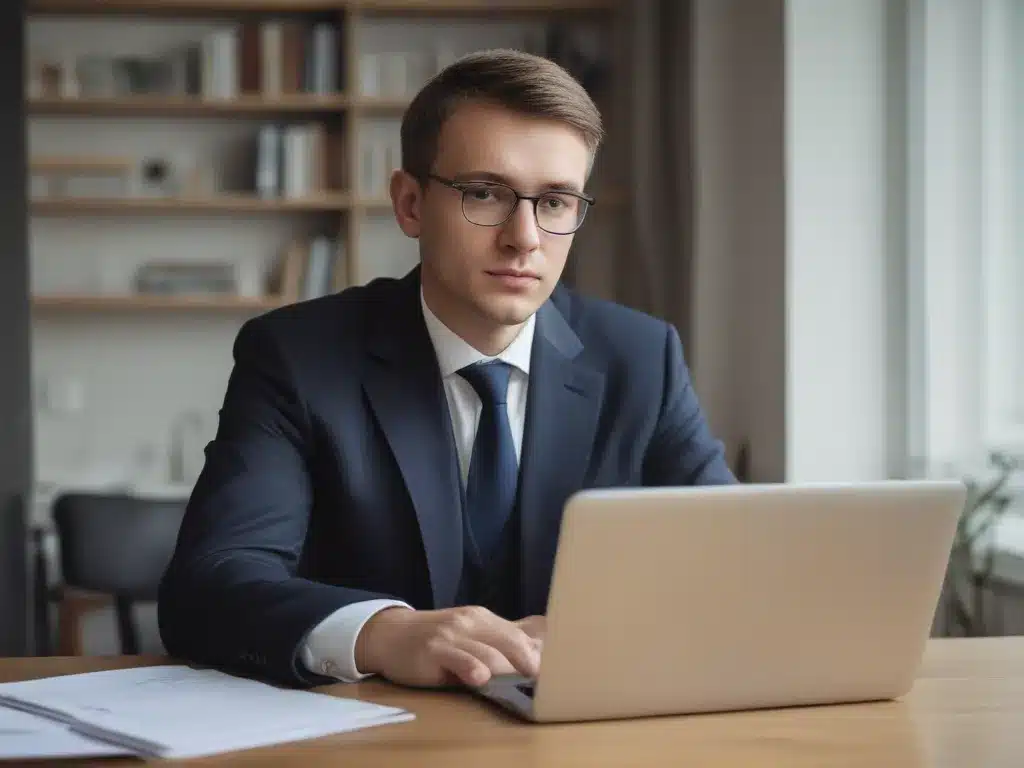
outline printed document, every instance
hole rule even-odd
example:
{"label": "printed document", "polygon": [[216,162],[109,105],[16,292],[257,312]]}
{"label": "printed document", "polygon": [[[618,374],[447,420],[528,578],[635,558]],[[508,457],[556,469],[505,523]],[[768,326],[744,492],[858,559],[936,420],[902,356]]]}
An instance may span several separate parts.
{"label": "printed document", "polygon": [[101,757],[130,756],[135,753],[127,749],[80,735],[64,724],[17,710],[0,707],[0,760],[54,759],[76,757]]}
{"label": "printed document", "polygon": [[78,735],[126,749],[142,757],[188,758],[313,738],[413,719],[413,715],[405,710],[311,691],[282,688],[211,669],[197,669],[183,665],[166,665],[95,672],[0,684],[0,706],[42,716],[69,727]]}

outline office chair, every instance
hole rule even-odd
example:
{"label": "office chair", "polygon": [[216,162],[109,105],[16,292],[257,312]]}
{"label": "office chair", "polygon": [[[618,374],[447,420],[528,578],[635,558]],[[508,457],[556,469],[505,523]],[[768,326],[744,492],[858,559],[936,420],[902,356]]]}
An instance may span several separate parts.
{"label": "office chair", "polygon": [[60,495],[54,502],[53,515],[60,551],[61,584],[54,597],[60,598],[62,588],[74,588],[107,594],[113,598],[122,655],[139,654],[139,634],[133,615],[133,605],[137,602],[156,600],[159,583],[173,553],[186,505],[185,499],[157,499],[128,495],[73,492]]}

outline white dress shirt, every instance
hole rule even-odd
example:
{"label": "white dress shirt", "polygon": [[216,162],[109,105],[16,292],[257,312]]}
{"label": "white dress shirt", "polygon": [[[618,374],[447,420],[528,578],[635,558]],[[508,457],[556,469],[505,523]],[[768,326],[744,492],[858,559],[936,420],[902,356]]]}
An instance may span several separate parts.
{"label": "white dress shirt", "polygon": [[[472,450],[481,411],[481,402],[473,387],[456,372],[464,367],[484,360],[499,359],[511,365],[512,369],[507,396],[507,408],[517,459],[520,455],[525,421],[530,360],[535,326],[535,316],[531,316],[513,342],[495,358],[480,353],[443,324],[427,306],[421,292],[421,305],[426,327],[435,351],[447,398],[463,484],[467,481]],[[402,601],[386,600],[372,600],[348,605],[331,614],[312,630],[302,648],[301,659],[310,671],[347,682],[354,682],[367,676],[358,671],[355,661],[355,644],[360,631],[367,621],[383,609],[394,606],[411,607]]]}

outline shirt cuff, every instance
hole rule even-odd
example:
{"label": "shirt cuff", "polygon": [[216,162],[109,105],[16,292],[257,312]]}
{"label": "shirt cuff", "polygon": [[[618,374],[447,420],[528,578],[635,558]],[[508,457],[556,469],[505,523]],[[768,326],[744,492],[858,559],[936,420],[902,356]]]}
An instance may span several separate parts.
{"label": "shirt cuff", "polygon": [[308,670],[313,673],[336,678],[344,682],[356,682],[370,676],[359,672],[356,665],[355,654],[356,641],[364,625],[375,615],[386,608],[397,607],[412,608],[407,603],[395,600],[378,599],[353,603],[340,608],[320,622],[309,634],[300,651],[300,658]]}

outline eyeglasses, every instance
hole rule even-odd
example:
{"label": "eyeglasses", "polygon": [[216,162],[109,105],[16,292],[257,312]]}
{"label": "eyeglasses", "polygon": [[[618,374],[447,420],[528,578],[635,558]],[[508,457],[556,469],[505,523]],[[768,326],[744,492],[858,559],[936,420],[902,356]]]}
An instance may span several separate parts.
{"label": "eyeglasses", "polygon": [[566,191],[550,191],[534,196],[522,195],[506,184],[487,181],[457,181],[441,177],[431,173],[428,177],[452,189],[459,191],[462,196],[462,211],[465,218],[475,225],[492,227],[501,225],[510,219],[520,200],[527,200],[533,203],[535,217],[539,227],[550,234],[563,235],[572,234],[580,228],[590,206],[596,201],[588,196]]}

